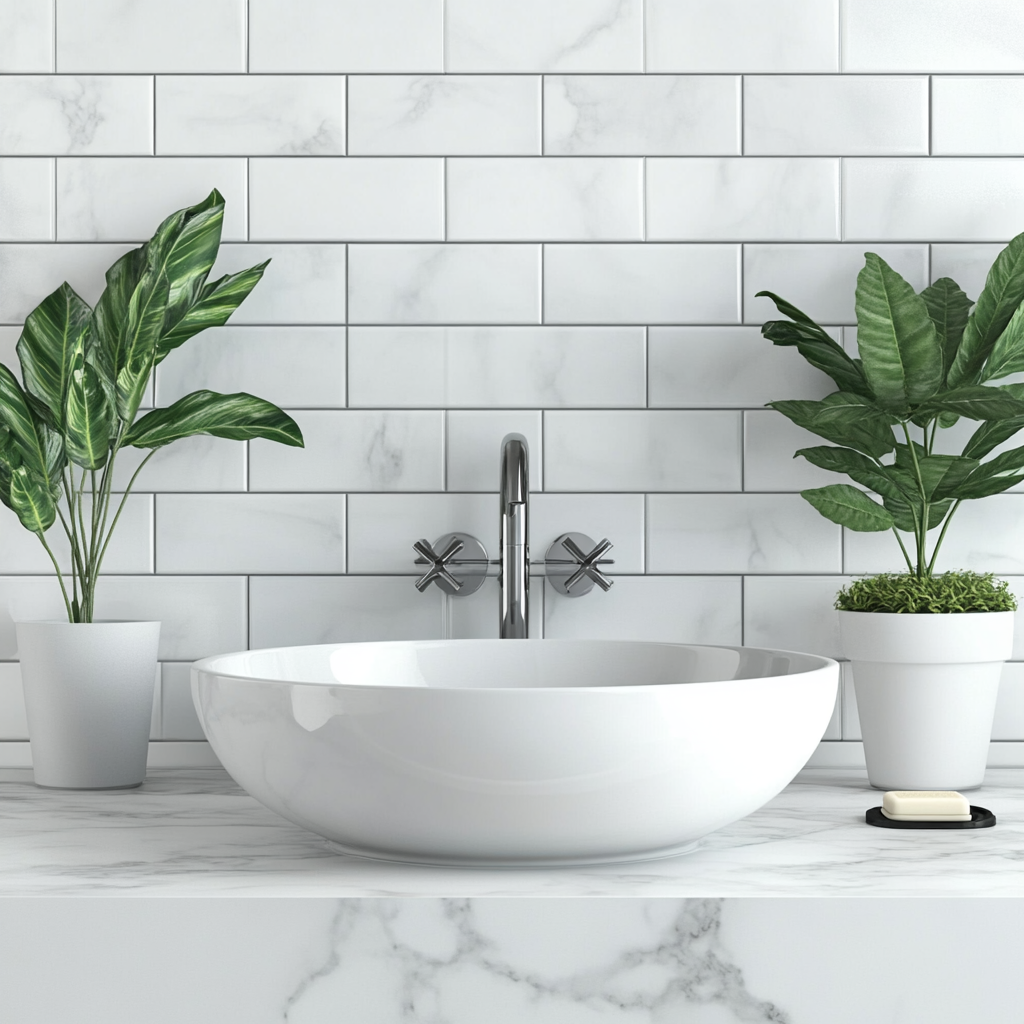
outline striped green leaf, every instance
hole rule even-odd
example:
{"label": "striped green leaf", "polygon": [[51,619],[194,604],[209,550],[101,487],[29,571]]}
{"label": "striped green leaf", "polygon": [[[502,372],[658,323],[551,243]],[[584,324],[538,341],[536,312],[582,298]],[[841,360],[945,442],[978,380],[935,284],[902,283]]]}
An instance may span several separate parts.
{"label": "striped green leaf", "polygon": [[59,494],[59,479],[61,471],[66,462],[61,435],[50,429],[39,415],[32,410],[28,397],[15,377],[7,367],[0,363],[0,421],[8,430],[11,444],[30,474],[36,477],[54,498]]}
{"label": "striped green leaf", "polygon": [[261,279],[269,260],[256,266],[205,284],[198,299],[169,331],[164,332],[159,341],[155,360],[158,364],[174,349],[207,328],[222,326]]}
{"label": "striped green leaf", "polygon": [[41,302],[27,317],[17,347],[25,390],[39,400],[47,411],[47,418],[51,425],[59,429],[62,425],[72,352],[85,333],[92,311],[85,301],[65,282]]}
{"label": "striped green leaf", "polygon": [[65,415],[65,445],[68,457],[79,466],[91,470],[100,468],[106,463],[110,448],[111,428],[114,417],[114,409],[96,367],[86,360],[86,341],[84,337],[73,352]]}
{"label": "striped green leaf", "polygon": [[127,433],[124,443],[141,448],[157,448],[184,437],[203,434],[238,440],[262,438],[292,446],[303,447],[303,440],[298,425],[286,413],[267,401],[245,393],[225,395],[203,390],[188,395],[166,408],[156,409],[141,417]]}
{"label": "striped green leaf", "polygon": [[135,290],[129,303],[127,325],[121,348],[116,361],[117,374],[115,380],[117,413],[124,422],[131,423],[139,407],[154,365],[156,348],[162,329],[169,290],[166,274],[151,267],[147,269]]}
{"label": "striped green leaf", "polygon": [[42,534],[52,526],[56,518],[56,502],[45,482],[33,473],[24,464],[14,469],[10,476],[9,493],[10,507],[17,514],[22,525],[33,533]]}

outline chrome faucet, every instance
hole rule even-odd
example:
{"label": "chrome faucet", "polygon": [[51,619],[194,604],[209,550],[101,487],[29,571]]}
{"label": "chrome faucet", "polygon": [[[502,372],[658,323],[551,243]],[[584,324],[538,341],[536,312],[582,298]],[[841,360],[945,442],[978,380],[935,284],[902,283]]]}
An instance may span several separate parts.
{"label": "chrome faucet", "polygon": [[528,444],[525,437],[517,433],[507,434],[501,444],[500,493],[500,571],[499,580],[500,602],[499,608],[500,616],[499,637],[504,638],[526,638],[528,634],[529,604],[529,485]]}

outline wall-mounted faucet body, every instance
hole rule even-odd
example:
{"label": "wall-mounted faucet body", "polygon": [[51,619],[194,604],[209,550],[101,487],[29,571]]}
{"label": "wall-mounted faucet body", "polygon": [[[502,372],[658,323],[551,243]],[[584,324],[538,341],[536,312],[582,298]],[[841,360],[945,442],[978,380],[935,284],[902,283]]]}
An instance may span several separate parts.
{"label": "wall-mounted faucet body", "polygon": [[501,446],[500,490],[500,614],[499,637],[504,638],[526,638],[528,634],[529,600],[529,480],[528,445],[525,437],[515,432],[504,437]]}

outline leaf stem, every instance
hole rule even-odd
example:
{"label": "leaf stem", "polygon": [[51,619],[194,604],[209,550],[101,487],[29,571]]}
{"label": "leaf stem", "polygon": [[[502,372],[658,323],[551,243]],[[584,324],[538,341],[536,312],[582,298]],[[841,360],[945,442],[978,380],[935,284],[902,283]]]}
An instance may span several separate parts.
{"label": "leaf stem", "polygon": [[895,526],[893,526],[892,531],[897,540],[908,567],[908,572],[913,573],[914,567],[908,552]]}
{"label": "leaf stem", "polygon": [[154,448],[142,461],[131,478],[125,490],[107,534],[97,560],[95,570],[98,575],[100,563],[101,563],[120,516],[136,479],[139,474],[149,460],[158,450]]}
{"label": "leaf stem", "polygon": [[62,574],[56,559],[51,549],[45,539],[43,532],[40,531],[36,534],[50,558],[57,576],[60,587],[66,608],[69,622],[74,623],[76,620],[73,611],[71,602],[69,600]]}
{"label": "leaf stem", "polygon": [[933,551],[932,557],[928,567],[928,577],[933,574],[938,554],[944,539],[950,522],[962,502],[963,499],[958,499],[948,513]]}

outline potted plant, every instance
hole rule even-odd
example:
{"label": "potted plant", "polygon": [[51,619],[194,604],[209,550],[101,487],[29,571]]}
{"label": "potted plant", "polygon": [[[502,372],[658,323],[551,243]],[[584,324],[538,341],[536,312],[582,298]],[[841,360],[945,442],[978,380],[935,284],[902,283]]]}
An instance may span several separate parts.
{"label": "potted plant", "polygon": [[[971,789],[982,784],[1002,663],[1011,654],[1015,600],[1005,584],[985,573],[936,571],[938,555],[952,519],[963,502],[993,495],[1024,481],[1024,445],[992,454],[1024,426],[1024,383],[992,384],[1024,369],[1024,233],[998,254],[976,304],[948,277],[918,293],[878,255],[868,252],[855,289],[859,358],[853,358],[806,314],[773,293],[762,291],[788,319],[765,323],[761,333],[776,345],[791,346],[834,381],[837,390],[820,401],[775,401],[768,405],[832,445],[804,448],[796,453],[822,469],[846,475],[853,481],[805,490],[801,495],[829,520],[855,531],[892,531],[905,560],[907,570],[856,580],[836,597],[844,654],[851,659],[870,784],[883,789]],[[943,432],[962,418],[978,422],[959,454],[943,454]]]}
{"label": "potted plant", "polygon": [[[106,273],[106,287],[93,309],[65,282],[28,315],[17,346],[22,379],[0,364],[0,498],[39,539],[52,562],[67,613],[67,622],[18,622],[17,630],[35,779],[39,785],[66,788],[122,788],[140,785],[145,775],[160,622],[95,622],[97,584],[110,539],[137,476],[156,450],[180,438],[200,434],[237,439],[260,437],[299,447],[304,443],[296,423],[275,405],[250,395],[195,391],[169,406],[138,414],[155,366],[202,329],[223,325],[262,277],[266,263],[209,282],[220,242],[225,199],[215,190],[201,203],[168,216],[148,242],[118,259]],[[120,452],[129,447],[149,450],[121,495],[113,493],[114,466]],[[63,572],[46,534],[58,523],[70,550],[70,570]]]}

